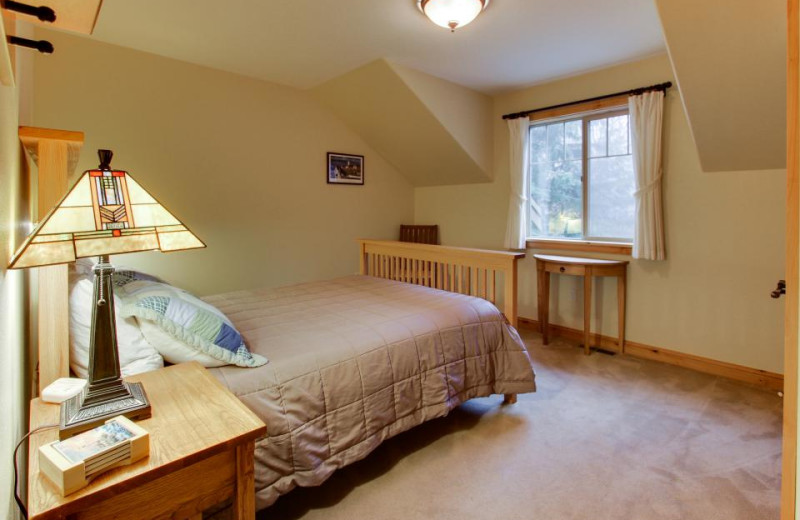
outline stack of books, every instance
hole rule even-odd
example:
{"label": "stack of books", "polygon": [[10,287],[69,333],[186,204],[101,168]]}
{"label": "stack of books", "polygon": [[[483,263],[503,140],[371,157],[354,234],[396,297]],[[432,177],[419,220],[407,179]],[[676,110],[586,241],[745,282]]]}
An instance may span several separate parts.
{"label": "stack of books", "polygon": [[86,486],[91,479],[104,472],[118,466],[135,462],[149,455],[149,436],[148,432],[125,417],[119,415],[98,427],[62,441],[57,441],[42,446],[39,450],[39,468],[56,486],[63,495],[68,495]]}

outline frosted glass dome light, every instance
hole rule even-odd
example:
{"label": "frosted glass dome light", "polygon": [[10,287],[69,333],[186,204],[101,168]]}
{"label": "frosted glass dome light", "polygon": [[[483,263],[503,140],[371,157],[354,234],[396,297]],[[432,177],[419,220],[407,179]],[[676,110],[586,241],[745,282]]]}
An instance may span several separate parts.
{"label": "frosted glass dome light", "polygon": [[417,4],[420,10],[434,23],[442,27],[451,29],[451,32],[458,28],[465,26],[475,19],[488,4],[490,0],[418,0]]}

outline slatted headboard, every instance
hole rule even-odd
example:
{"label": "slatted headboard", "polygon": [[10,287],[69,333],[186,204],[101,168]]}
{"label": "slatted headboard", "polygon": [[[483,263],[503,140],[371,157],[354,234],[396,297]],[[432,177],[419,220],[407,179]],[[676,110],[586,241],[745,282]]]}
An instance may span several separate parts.
{"label": "slatted headboard", "polygon": [[502,279],[502,311],[512,326],[517,327],[517,261],[526,255],[520,253],[390,241],[360,239],[360,273],[483,298],[495,304],[499,301],[498,294],[498,273]]}

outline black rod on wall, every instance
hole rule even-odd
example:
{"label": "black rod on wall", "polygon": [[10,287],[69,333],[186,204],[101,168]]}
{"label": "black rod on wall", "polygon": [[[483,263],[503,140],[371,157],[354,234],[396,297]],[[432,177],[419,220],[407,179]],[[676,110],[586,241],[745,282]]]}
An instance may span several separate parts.
{"label": "black rod on wall", "polygon": [[655,91],[665,91],[673,85],[670,81],[658,84],[629,90],[595,97],[556,105],[519,112],[502,115],[503,119],[514,119],[528,116],[535,113],[569,106],[601,100],[624,95],[640,95],[646,92]]}
{"label": "black rod on wall", "polygon": [[42,53],[50,54],[54,52],[54,47],[49,41],[43,40],[32,40],[15,36],[9,36],[7,40],[9,44],[35,49]]}
{"label": "black rod on wall", "polygon": [[15,0],[6,0],[2,2],[2,7],[9,10],[33,16],[44,22],[55,22],[56,18],[56,14],[52,8],[45,6],[33,6],[14,1]]}

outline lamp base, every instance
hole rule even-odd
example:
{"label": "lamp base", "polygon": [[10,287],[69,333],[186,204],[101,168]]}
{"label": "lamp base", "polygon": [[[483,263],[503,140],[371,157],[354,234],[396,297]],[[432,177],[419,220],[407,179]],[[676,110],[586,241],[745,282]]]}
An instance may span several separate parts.
{"label": "lamp base", "polygon": [[61,406],[59,436],[62,440],[100,425],[109,419],[121,415],[125,416],[131,419],[144,419],[151,416],[151,407],[141,383],[128,383],[117,379],[110,382],[91,385],[79,394],[63,402]]}

